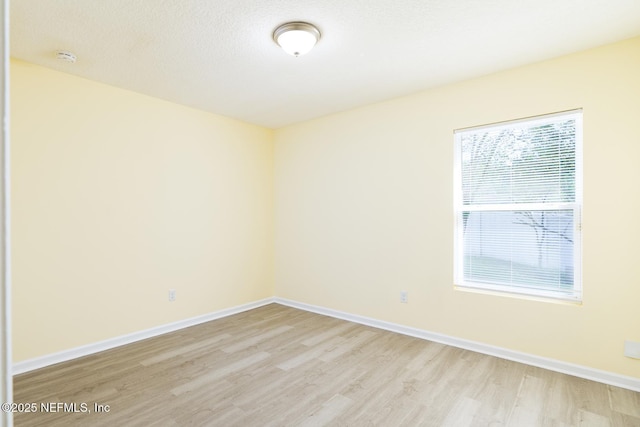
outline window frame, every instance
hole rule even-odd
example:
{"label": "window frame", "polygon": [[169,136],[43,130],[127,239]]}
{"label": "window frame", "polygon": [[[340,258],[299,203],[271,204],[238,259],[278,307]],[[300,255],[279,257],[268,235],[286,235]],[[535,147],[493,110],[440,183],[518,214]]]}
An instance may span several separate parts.
{"label": "window frame", "polygon": [[[454,288],[495,292],[509,295],[537,297],[548,299],[576,302],[582,302],[582,221],[583,199],[583,161],[582,157],[583,143],[583,113],[582,109],[566,111],[472,127],[458,129],[454,131]],[[528,128],[568,119],[575,119],[575,201],[571,202],[535,203],[513,203],[464,205],[463,198],[462,175],[462,137],[465,133],[474,132],[484,129],[493,131],[517,127],[525,124]],[[467,281],[464,274],[465,264],[463,212],[496,211],[516,212],[523,211],[543,211],[573,210],[573,287],[571,291],[551,290],[547,288],[521,287],[509,285]]]}

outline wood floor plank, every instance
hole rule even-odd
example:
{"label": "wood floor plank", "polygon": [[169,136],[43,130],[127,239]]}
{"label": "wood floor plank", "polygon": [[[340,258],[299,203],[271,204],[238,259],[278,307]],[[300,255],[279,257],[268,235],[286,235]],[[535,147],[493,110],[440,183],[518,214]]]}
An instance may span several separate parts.
{"label": "wood floor plank", "polygon": [[518,390],[516,402],[508,419],[508,425],[519,426],[523,427],[530,426],[534,427],[541,425],[546,414],[543,410],[544,406],[545,397],[549,387],[545,379],[529,375],[525,375],[522,380]]}
{"label": "wood floor plank", "polygon": [[328,425],[336,418],[338,418],[344,410],[353,404],[352,400],[339,394],[336,394],[321,407],[318,411],[311,414],[296,424],[302,427],[320,427]]}
{"label": "wood floor plank", "polygon": [[226,353],[232,353],[249,348],[250,347],[255,346],[261,342],[268,340],[271,338],[293,329],[293,327],[288,325],[283,325],[259,334],[252,336],[223,348],[221,349]]}
{"label": "wood floor plank", "polygon": [[192,391],[196,388],[203,387],[216,382],[216,380],[220,379],[237,371],[248,367],[271,356],[266,352],[260,352],[237,361],[230,364],[213,370],[205,374],[200,375],[181,385],[171,389],[171,393],[175,395],[175,396]]}
{"label": "wood floor plank", "polygon": [[476,422],[477,418],[476,416],[481,406],[481,402],[469,398],[463,397],[458,399],[449,412],[442,424],[442,427],[465,427],[478,425]]}
{"label": "wood floor plank", "polygon": [[607,387],[610,395],[611,409],[616,412],[634,417],[640,418],[640,393],[635,393],[631,391],[613,387]]}
{"label": "wood floor plank", "polygon": [[345,338],[339,336],[335,336],[330,339],[323,341],[320,345],[307,349],[301,353],[290,359],[282,362],[278,366],[279,368],[285,371],[298,367],[308,361],[314,359],[321,357],[324,353],[329,352],[340,345],[345,341]]}
{"label": "wood floor plank", "polygon": [[587,411],[580,411],[580,416],[577,423],[578,426],[583,427],[589,426],[590,427],[611,427],[610,420],[603,416]]}
{"label": "wood floor plank", "polygon": [[143,365],[147,366],[173,358],[177,356],[184,355],[192,352],[195,350],[202,348],[206,348],[225,339],[231,338],[231,335],[224,333],[210,338],[197,341],[188,345],[182,346],[178,348],[173,348],[150,357],[139,362]]}
{"label": "wood floor plank", "polygon": [[[44,412],[15,414],[16,427],[43,426],[221,426],[228,427],[324,425],[341,426],[547,426],[640,427],[640,393],[630,391],[472,352],[275,304],[270,305],[14,377],[14,402],[87,404],[91,412]],[[108,405],[109,411],[96,412],[93,404]]]}

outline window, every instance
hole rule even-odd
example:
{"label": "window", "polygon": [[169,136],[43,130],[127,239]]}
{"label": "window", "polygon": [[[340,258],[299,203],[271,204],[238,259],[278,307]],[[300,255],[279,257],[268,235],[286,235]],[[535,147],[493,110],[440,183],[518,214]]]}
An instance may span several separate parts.
{"label": "window", "polygon": [[578,110],[486,126],[455,131],[455,284],[460,287],[490,290],[569,300],[581,300],[581,238],[582,176],[581,172],[582,112]]}

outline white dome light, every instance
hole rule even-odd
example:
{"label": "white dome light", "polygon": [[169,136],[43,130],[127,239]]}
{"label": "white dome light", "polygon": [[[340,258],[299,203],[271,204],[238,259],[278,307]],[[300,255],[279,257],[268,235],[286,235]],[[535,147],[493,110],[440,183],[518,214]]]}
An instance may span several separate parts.
{"label": "white dome light", "polygon": [[316,27],[308,23],[302,22],[292,22],[281,25],[274,31],[273,36],[274,41],[286,52],[296,57],[304,54],[310,51],[320,38],[320,32]]}

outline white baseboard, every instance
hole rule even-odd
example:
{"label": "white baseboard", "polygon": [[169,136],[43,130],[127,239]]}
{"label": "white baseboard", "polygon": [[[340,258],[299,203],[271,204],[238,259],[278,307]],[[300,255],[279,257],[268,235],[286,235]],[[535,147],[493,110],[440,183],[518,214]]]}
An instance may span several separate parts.
{"label": "white baseboard", "polygon": [[625,376],[609,372],[561,361],[538,356],[450,336],[380,320],[357,315],[277,297],[275,297],[274,302],[291,307],[349,321],[410,336],[444,344],[493,356],[574,376],[640,392],[640,378]]}
{"label": "white baseboard", "polygon": [[275,302],[282,305],[349,321],[418,338],[440,343],[550,370],[631,390],[640,392],[640,378],[631,377],[516,351],[415,328],[331,309],[277,297],[272,297],[250,303],[171,323],[126,335],[79,347],[48,355],[15,363],[11,374],[16,375],[62,362],[85,356],[163,334],[246,311]]}
{"label": "white baseboard", "polygon": [[16,375],[69,360],[93,354],[102,351],[174,331],[246,311],[275,302],[273,297],[261,300],[225,309],[199,316],[167,324],[141,331],[82,346],[56,353],[19,362],[13,364],[12,374]]}

